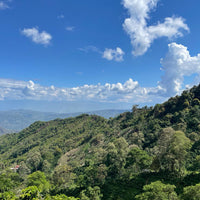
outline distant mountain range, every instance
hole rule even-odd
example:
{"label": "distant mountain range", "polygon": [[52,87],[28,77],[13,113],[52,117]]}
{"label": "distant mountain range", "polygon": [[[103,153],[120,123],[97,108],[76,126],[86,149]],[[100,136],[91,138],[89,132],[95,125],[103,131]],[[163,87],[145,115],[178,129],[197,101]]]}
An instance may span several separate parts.
{"label": "distant mountain range", "polygon": [[[19,109],[21,110],[0,111],[0,135],[8,133],[17,132],[27,127],[31,124],[36,121],[47,121],[52,120],[58,118],[65,119],[63,118],[75,117],[79,115],[83,114],[83,112],[73,113],[59,113],[47,112],[43,112],[28,110],[23,110]],[[105,118],[115,117],[121,113],[125,112],[127,110],[117,110],[111,109],[109,110],[101,110],[97,111],[85,112],[84,113],[97,115],[101,116]]]}
{"label": "distant mountain range", "polygon": [[1,135],[9,133],[13,133],[15,131],[10,130],[0,127],[0,135]]}

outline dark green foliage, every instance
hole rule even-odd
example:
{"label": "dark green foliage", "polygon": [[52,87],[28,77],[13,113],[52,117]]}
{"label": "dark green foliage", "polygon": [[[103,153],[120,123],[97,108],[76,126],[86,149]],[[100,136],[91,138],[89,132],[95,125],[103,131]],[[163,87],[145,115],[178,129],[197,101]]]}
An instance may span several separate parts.
{"label": "dark green foliage", "polygon": [[136,147],[134,148],[132,148],[128,154],[126,160],[126,165],[125,167],[127,171],[130,171],[130,173],[138,173],[146,171],[150,171],[150,167],[152,162],[152,157],[149,156],[146,151],[140,149]]}

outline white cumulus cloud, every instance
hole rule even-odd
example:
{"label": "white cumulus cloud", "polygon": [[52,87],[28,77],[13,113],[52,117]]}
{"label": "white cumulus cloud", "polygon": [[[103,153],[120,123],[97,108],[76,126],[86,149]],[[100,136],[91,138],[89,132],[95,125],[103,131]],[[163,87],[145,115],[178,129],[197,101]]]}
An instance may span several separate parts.
{"label": "white cumulus cloud", "polygon": [[117,47],[116,49],[108,49],[107,47],[103,53],[102,57],[108,60],[113,60],[118,62],[123,61],[123,57],[125,53],[123,51],[121,48]]}
{"label": "white cumulus cloud", "polygon": [[79,50],[86,53],[93,52],[95,52],[101,55],[102,57],[103,58],[111,61],[112,60],[118,62],[119,62],[123,61],[123,57],[125,54],[121,48],[119,47],[118,47],[115,49],[111,49],[107,48],[103,51],[102,51],[98,48],[96,46],[90,45],[91,46],[87,46],[83,48],[79,48],[78,50]]}
{"label": "white cumulus cloud", "polygon": [[162,70],[164,71],[164,75],[161,80],[159,84],[162,89],[164,89],[164,94],[168,96],[171,96],[177,94],[181,92],[184,86],[184,77],[194,75],[196,75],[195,79],[193,83],[194,84],[195,84],[199,83],[200,79],[200,54],[199,54],[195,56],[191,56],[190,53],[186,47],[180,44],[172,43],[168,45],[169,49],[167,54],[165,58],[161,59],[161,63],[163,67]]}
{"label": "white cumulus cloud", "polygon": [[163,23],[158,22],[157,25],[148,26],[147,21],[150,17],[149,14],[152,9],[156,8],[158,1],[158,0],[122,0],[124,7],[128,10],[130,17],[125,19],[123,26],[124,29],[128,34],[130,36],[132,45],[134,50],[133,51],[133,55],[137,56],[142,55],[146,52],[151,45],[155,39],[162,37],[166,37],[170,39],[174,37],[179,37],[183,35],[182,30],[189,31],[187,24],[185,24],[184,19],[180,17],[169,17],[165,18]]}
{"label": "white cumulus cloud", "polygon": [[21,33],[32,40],[35,43],[45,45],[49,45],[52,38],[52,36],[48,33],[45,31],[39,32],[38,28],[27,28],[26,30],[26,28],[22,30]]}

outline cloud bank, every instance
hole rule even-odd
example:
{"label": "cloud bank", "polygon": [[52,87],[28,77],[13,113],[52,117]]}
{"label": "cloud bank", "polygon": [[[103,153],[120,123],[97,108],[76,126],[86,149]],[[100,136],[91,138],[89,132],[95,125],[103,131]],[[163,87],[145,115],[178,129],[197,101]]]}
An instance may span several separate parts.
{"label": "cloud bank", "polygon": [[59,88],[52,86],[48,87],[42,86],[31,81],[20,81],[8,79],[0,79],[0,100],[13,99],[18,100],[22,99],[41,100],[64,100],[69,101],[78,100],[82,100],[115,101],[120,101],[124,95],[131,95],[139,86],[137,81],[130,79],[123,84],[119,83],[113,84],[107,83],[103,85],[99,84],[95,85],[84,85],[79,87],[69,88]]}
{"label": "cloud bank", "polygon": [[50,34],[45,31],[39,32],[38,28],[27,28],[26,30],[26,28],[22,30],[21,33],[32,40],[34,43],[39,44],[45,45],[45,46],[50,44],[52,37]]}
{"label": "cloud bank", "polygon": [[137,81],[133,81],[131,78],[124,83],[111,83],[92,85],[86,85],[70,88],[60,88],[53,86],[43,86],[32,81],[20,81],[8,79],[0,79],[0,100],[20,100],[24,99],[35,100],[55,100],[70,101],[87,100],[91,100],[99,102],[117,102],[138,103],[159,102],[163,101],[167,98],[180,93],[187,87],[184,83],[184,78],[187,76],[196,75],[194,83],[199,83],[200,79],[200,54],[195,56],[191,56],[187,48],[180,44],[173,43],[169,44],[169,48],[168,52],[165,57],[161,59],[162,69],[164,72],[164,74],[156,87],[142,87]]}
{"label": "cloud bank", "polygon": [[122,2],[124,7],[128,10],[130,17],[125,19],[123,26],[124,29],[130,37],[131,39],[131,43],[133,47],[133,55],[135,56],[139,56],[144,54],[150,47],[154,40],[158,38],[165,37],[170,38],[168,39],[179,37],[183,35],[182,31],[185,30],[185,31],[189,31],[187,24],[185,24],[184,19],[180,17],[169,17],[165,18],[163,23],[158,22],[157,25],[148,26],[147,21],[150,17],[149,15],[152,10],[156,8],[158,1],[159,0],[123,0]]}

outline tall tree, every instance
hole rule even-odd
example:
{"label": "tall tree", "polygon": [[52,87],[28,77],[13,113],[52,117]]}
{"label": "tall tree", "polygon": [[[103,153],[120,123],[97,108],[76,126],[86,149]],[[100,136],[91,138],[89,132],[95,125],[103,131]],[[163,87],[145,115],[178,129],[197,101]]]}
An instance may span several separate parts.
{"label": "tall tree", "polygon": [[157,182],[152,182],[151,184],[147,185],[144,186],[143,189],[144,192],[140,194],[135,197],[136,200],[178,200],[178,197],[175,191],[174,192],[175,187],[174,185],[164,184],[160,181],[155,181]]}
{"label": "tall tree", "polygon": [[171,128],[166,128],[168,129],[164,129],[158,141],[158,146],[157,159],[159,160],[161,169],[166,171],[178,173],[180,176],[183,172],[184,174],[185,164],[185,160],[188,152],[187,152],[191,146],[191,143],[189,139],[185,135],[182,131],[175,131]]}

